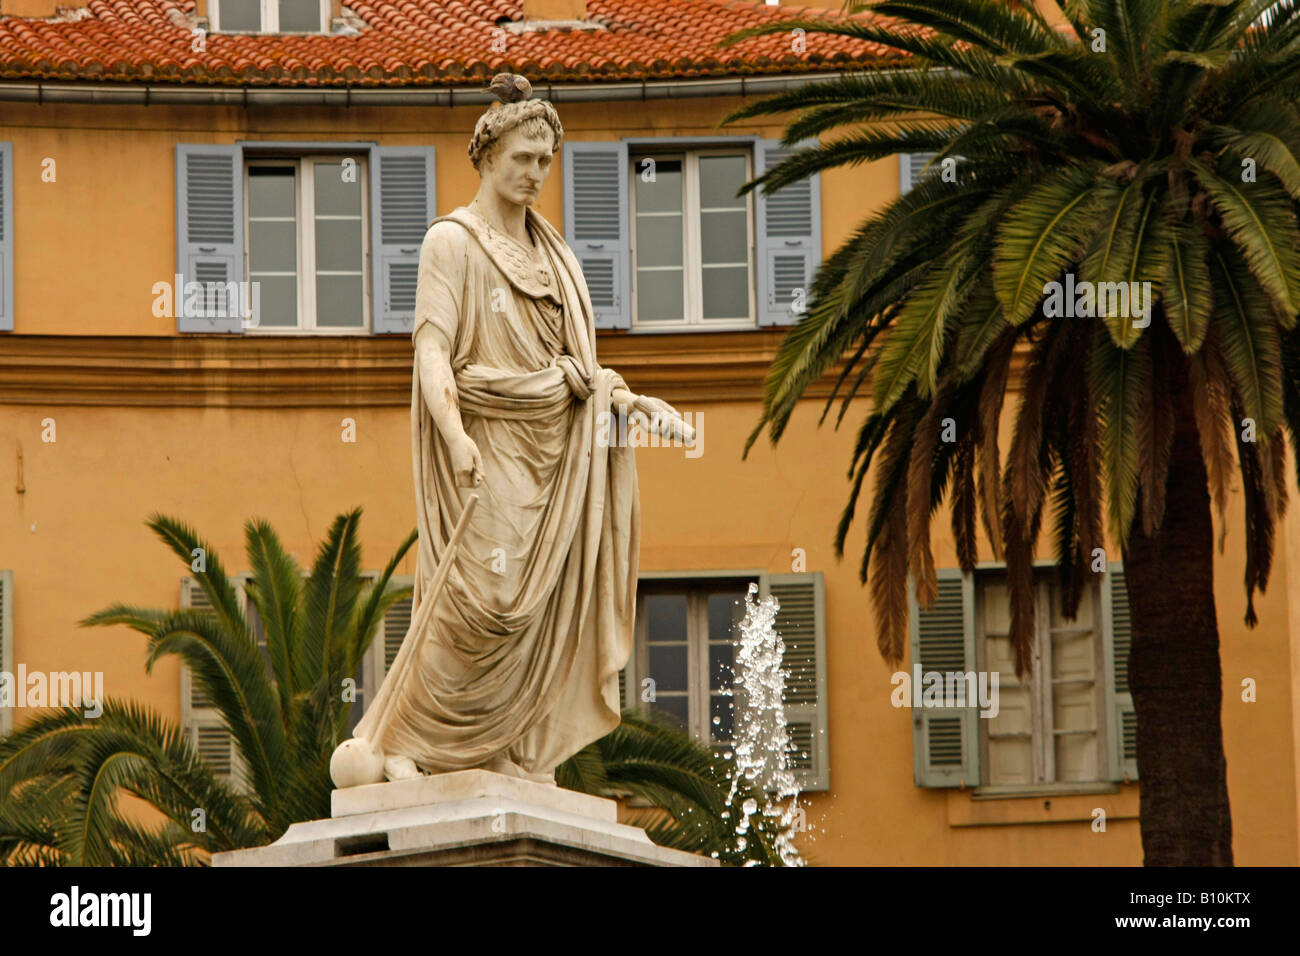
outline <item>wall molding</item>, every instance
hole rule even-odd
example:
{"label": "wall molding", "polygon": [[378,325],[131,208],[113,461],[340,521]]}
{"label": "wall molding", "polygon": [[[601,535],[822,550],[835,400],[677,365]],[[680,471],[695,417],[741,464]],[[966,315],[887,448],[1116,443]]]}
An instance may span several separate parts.
{"label": "wall molding", "polygon": [[[410,406],[413,347],[405,336],[246,336],[198,335],[146,336],[74,336],[17,334],[0,337],[0,404],[183,407],[265,407]],[[758,330],[751,332],[638,335],[600,333],[597,349],[601,364],[617,369],[633,389],[675,402],[761,401],[763,380],[785,331]],[[810,390],[810,394],[829,394],[829,386]]]}
{"label": "wall molding", "polygon": [[[198,335],[145,336],[15,335],[0,336],[0,405],[143,407],[267,407],[410,406],[413,348],[405,336]],[[761,402],[763,383],[786,329],[662,334],[597,333],[599,362],[620,372],[633,390],[659,397],[671,403]],[[842,361],[805,392],[809,399],[826,399],[842,368]]]}

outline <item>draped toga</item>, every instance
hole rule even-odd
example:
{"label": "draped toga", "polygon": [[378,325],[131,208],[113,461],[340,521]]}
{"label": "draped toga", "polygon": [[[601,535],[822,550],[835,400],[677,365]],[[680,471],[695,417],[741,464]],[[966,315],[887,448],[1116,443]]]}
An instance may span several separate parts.
{"label": "draped toga", "polygon": [[[631,652],[641,520],[633,447],[606,447],[595,416],[610,410],[612,389],[626,386],[618,373],[597,365],[593,311],[581,268],[560,234],[535,211],[526,207],[526,225],[541,253],[540,264],[527,247],[492,227],[474,211],[461,207],[432,221],[421,249],[413,339],[427,321],[441,329],[449,344],[462,424],[481,452],[483,483],[474,489],[457,486],[446,446],[423,398],[418,357],[412,368],[411,431],[418,524],[418,549],[411,624],[391,669],[355,732],[393,755],[407,755],[423,770],[434,773],[472,768],[502,754],[529,773],[543,774],[619,724],[618,676]],[[481,497],[456,552],[441,594],[430,603],[426,593],[470,493]],[[388,722],[381,739],[371,737],[383,714]]]}

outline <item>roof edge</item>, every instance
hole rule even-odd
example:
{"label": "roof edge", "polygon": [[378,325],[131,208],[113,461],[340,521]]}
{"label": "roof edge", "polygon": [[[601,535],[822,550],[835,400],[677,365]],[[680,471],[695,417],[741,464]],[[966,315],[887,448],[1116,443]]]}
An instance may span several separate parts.
{"label": "roof edge", "polygon": [[[447,86],[392,88],[356,87],[266,87],[262,86],[214,87],[172,84],[22,80],[0,80],[0,101],[113,105],[312,106],[441,106],[480,105],[495,102],[495,95],[477,89]],[[840,71],[693,79],[569,84],[533,83],[534,97],[557,103],[597,102],[756,95],[777,92],[800,85],[832,81],[851,71]]]}

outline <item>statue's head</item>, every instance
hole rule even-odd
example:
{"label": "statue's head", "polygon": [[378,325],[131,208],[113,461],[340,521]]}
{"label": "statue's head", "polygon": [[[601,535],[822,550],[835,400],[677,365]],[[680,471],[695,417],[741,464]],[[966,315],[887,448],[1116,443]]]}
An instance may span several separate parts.
{"label": "statue's head", "polygon": [[483,181],[507,201],[527,205],[535,201],[550,170],[553,154],[559,150],[564,131],[554,107],[548,101],[528,99],[532,88],[525,78],[512,74],[497,74],[489,88],[502,101],[491,105],[479,119],[468,150],[471,161]]}

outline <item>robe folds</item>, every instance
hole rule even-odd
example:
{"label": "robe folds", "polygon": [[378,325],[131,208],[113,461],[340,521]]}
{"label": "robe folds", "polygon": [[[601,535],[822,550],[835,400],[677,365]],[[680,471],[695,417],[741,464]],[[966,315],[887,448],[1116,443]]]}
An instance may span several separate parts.
{"label": "robe folds", "polygon": [[[412,366],[411,431],[419,539],[411,624],[391,669],[355,732],[391,755],[405,755],[428,773],[470,769],[502,754],[530,774],[543,774],[620,723],[618,677],[632,650],[641,519],[633,447],[608,447],[599,439],[598,414],[610,411],[612,389],[625,385],[619,374],[596,363],[594,314],[579,263],[559,233],[530,207],[525,220],[542,256],[493,228],[472,209],[461,207],[433,221],[421,248],[413,339],[427,321],[447,336],[463,426],[481,453],[483,482],[477,489],[457,487],[445,443],[423,398],[418,357]],[[439,596],[429,601],[426,593],[469,495],[481,495]]]}

